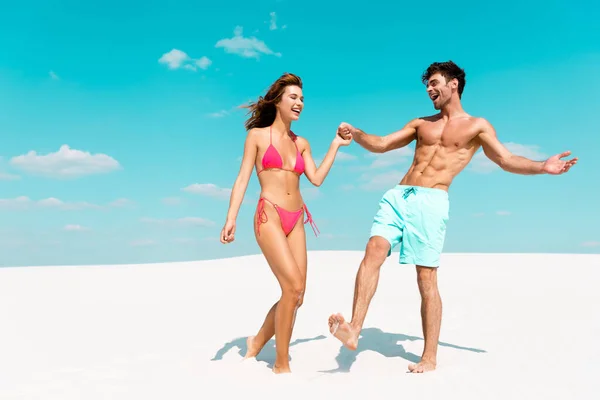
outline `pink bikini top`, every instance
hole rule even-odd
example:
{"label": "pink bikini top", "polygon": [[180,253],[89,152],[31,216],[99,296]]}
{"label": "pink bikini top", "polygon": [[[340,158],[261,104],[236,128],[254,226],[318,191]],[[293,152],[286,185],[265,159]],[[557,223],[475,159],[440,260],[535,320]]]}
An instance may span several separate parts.
{"label": "pink bikini top", "polygon": [[263,169],[259,173],[259,174],[265,170],[270,169],[280,169],[285,170],[296,173],[300,175],[304,172],[305,166],[304,161],[298,148],[296,143],[297,137],[293,132],[290,132],[291,137],[296,147],[296,160],[295,165],[293,170],[283,168],[283,161],[281,155],[273,145],[272,142],[272,130],[270,127],[270,144],[262,158],[262,165]]}

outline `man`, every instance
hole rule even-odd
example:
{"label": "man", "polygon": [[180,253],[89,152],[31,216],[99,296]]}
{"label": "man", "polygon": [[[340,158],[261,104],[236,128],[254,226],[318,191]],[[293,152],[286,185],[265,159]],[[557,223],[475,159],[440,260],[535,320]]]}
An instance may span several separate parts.
{"label": "man", "polygon": [[465,86],[465,72],[451,61],[431,64],[422,75],[422,80],[435,109],[441,111],[436,115],[413,119],[400,130],[385,136],[370,135],[346,123],[339,124],[338,134],[347,139],[351,137],[364,148],[375,153],[383,153],[403,147],[416,140],[414,159],[407,173],[396,187],[390,189],[383,195],[372,225],[370,238],[356,278],[352,316],[352,320],[348,323],[341,314],[334,314],[329,317],[330,332],[351,350],[355,350],[370,302],[376,290],[381,266],[396,245],[401,244],[399,264],[416,264],[418,286],[421,297],[421,314],[424,338],[424,349],[419,363],[409,365],[409,371],[419,373],[434,370],[436,366],[437,348],[441,324],[442,304],[437,285],[437,268],[444,243],[449,209],[448,190],[453,180],[468,164],[476,152],[481,146],[486,156],[506,171],[518,174],[549,174],[558,175],[566,172],[577,162],[577,158],[566,161],[560,159],[570,155],[569,151],[553,156],[542,162],[530,160],[510,153],[498,140],[493,126],[485,119],[471,116],[463,110],[460,100]]}

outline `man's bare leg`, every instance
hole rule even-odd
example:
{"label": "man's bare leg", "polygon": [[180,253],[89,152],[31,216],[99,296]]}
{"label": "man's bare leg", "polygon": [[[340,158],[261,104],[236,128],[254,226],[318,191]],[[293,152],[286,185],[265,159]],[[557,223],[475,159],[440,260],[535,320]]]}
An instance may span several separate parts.
{"label": "man's bare leg", "polygon": [[417,278],[419,290],[421,297],[421,308],[422,326],[425,343],[420,363],[414,364],[410,364],[408,368],[410,372],[420,373],[434,370],[436,368],[437,356],[437,350],[440,332],[442,313],[442,304],[437,283],[437,269],[425,267],[417,266]]}
{"label": "man's bare leg", "polygon": [[356,350],[358,343],[358,338],[364,322],[371,300],[375,294],[378,283],[381,267],[386,258],[390,248],[389,242],[382,237],[374,236],[369,241],[366,247],[366,251],[356,276],[352,315],[352,319],[349,324],[341,314],[332,314],[329,318],[329,326],[330,332],[348,348],[352,350]]}

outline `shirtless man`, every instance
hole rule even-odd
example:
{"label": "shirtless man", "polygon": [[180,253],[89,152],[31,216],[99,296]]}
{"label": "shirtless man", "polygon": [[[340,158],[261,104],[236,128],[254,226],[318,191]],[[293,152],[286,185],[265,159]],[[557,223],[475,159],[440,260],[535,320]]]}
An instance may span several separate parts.
{"label": "shirtless man", "polygon": [[406,146],[416,139],[416,147],[413,162],[400,184],[388,190],[381,199],[371,230],[364,257],[357,272],[351,321],[347,322],[340,313],[329,316],[329,331],[349,349],[356,350],[360,334],[370,302],[376,290],[381,266],[396,245],[401,244],[399,264],[416,264],[417,279],[421,300],[421,313],[423,333],[425,341],[420,363],[408,365],[409,371],[418,373],[434,370],[436,366],[437,350],[442,314],[442,305],[437,285],[437,270],[445,238],[446,227],[449,217],[448,190],[453,180],[468,164],[476,152],[481,146],[486,156],[506,171],[518,174],[547,174],[558,175],[566,172],[577,162],[577,158],[566,161],[560,159],[570,155],[570,151],[555,155],[544,161],[534,161],[510,153],[500,142],[492,125],[483,118],[471,116],[463,110],[460,99],[465,85],[465,72],[451,61],[431,64],[421,77],[435,109],[441,111],[436,115],[413,119],[400,130],[385,136],[370,135],[346,123],[341,123],[337,133],[344,138],[352,138],[367,150],[376,153],[383,153]]}

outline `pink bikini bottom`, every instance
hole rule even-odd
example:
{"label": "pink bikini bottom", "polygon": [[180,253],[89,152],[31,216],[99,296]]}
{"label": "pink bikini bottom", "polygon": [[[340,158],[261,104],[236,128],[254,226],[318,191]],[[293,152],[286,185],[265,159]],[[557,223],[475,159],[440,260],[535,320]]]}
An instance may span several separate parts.
{"label": "pink bikini bottom", "polygon": [[303,222],[305,223],[309,222],[316,237],[317,235],[318,229],[312,218],[312,216],[304,204],[299,210],[289,211],[283,208],[263,197],[261,197],[258,202],[257,209],[257,223],[258,233],[260,236],[260,224],[268,221],[266,212],[264,210],[264,201],[266,201],[273,205],[280,218],[282,228],[286,236],[288,236],[295,226],[298,220],[302,216],[302,212],[306,212],[307,219]]}

